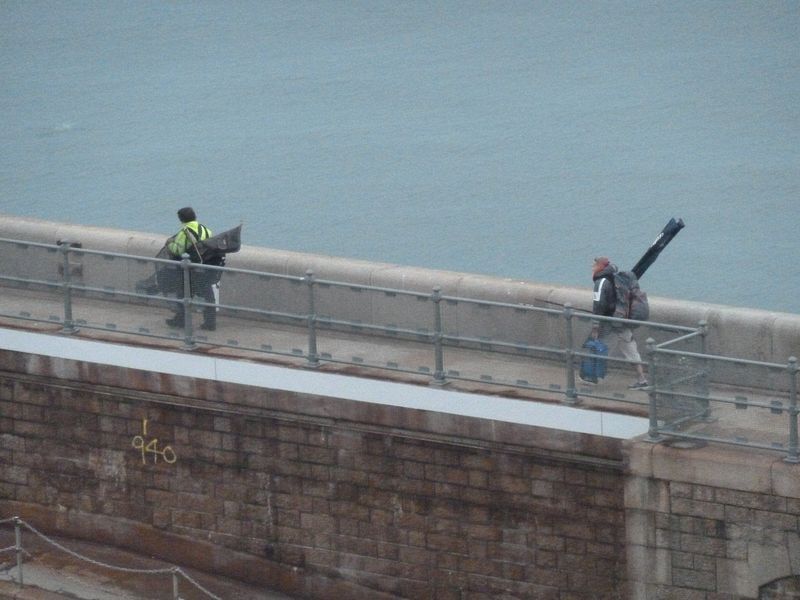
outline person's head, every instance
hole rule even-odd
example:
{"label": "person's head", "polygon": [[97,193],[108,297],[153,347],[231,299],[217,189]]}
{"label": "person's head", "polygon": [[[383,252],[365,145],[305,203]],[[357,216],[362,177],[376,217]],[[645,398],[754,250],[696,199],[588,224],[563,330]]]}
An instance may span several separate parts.
{"label": "person's head", "polygon": [[596,275],[606,268],[610,263],[609,258],[604,256],[600,256],[595,258],[593,263],[592,270],[592,274]]}
{"label": "person's head", "polygon": [[194,209],[191,207],[185,207],[180,209],[177,213],[179,220],[183,223],[191,222],[196,220],[196,215]]}

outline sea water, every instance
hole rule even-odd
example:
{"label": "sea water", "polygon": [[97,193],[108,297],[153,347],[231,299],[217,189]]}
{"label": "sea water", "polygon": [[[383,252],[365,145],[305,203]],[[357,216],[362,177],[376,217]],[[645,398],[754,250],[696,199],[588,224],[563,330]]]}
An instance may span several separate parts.
{"label": "sea water", "polygon": [[645,275],[641,285],[652,295],[800,313],[800,274],[797,239],[800,217],[800,2],[606,2],[441,0],[430,2],[363,0],[334,1],[54,2],[8,0],[0,4],[0,213],[168,234],[177,229],[176,209],[194,205],[202,221],[217,232],[243,222],[244,244],[588,287],[592,257],[605,253],[622,268],[632,267],[670,217],[682,217],[687,225]]}

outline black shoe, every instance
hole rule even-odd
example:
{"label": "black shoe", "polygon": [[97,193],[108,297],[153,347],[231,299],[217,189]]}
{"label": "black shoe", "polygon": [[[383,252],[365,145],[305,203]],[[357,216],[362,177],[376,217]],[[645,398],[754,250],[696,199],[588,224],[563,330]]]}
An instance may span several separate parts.
{"label": "black shoe", "polygon": [[180,328],[184,327],[184,319],[176,316],[175,317],[169,318],[165,321],[168,326],[173,327]]}
{"label": "black shoe", "polygon": [[579,376],[580,380],[588,384],[595,385],[599,382],[598,381],[596,377],[589,377],[585,378],[582,374],[579,374]]}
{"label": "black shoe", "polygon": [[211,331],[215,331],[216,329],[216,325],[215,323],[211,323],[203,322],[200,326],[201,329]]}
{"label": "black shoe", "polygon": [[649,387],[649,383],[645,380],[646,381],[638,381],[628,386],[628,389],[643,389]]}

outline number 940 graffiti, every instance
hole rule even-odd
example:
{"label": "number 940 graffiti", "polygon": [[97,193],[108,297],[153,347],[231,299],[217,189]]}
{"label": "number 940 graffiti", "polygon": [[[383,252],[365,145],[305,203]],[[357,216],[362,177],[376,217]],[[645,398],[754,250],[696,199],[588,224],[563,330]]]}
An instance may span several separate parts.
{"label": "number 940 graffiti", "polygon": [[141,451],[142,463],[147,465],[147,454],[152,455],[154,464],[157,464],[159,455],[166,463],[172,464],[176,462],[177,456],[170,446],[166,445],[160,450],[158,446],[158,438],[147,439],[147,419],[143,419],[142,424],[142,435],[133,436],[132,443],[133,448]]}

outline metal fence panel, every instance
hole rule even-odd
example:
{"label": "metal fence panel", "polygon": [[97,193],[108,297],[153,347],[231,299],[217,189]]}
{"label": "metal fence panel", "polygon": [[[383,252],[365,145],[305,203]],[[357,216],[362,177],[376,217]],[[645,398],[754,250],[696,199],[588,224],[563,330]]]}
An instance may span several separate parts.
{"label": "metal fence panel", "polygon": [[[797,376],[790,366],[756,362],[678,351],[655,351],[657,413],[659,432],[673,437],[697,440],[701,442],[718,441],[760,448],[781,450],[789,453],[793,445],[796,452],[796,394]],[[721,372],[728,372],[735,368],[741,381],[747,381],[749,385],[717,383]]]}
{"label": "metal fence panel", "polygon": [[[3,289],[0,295],[0,314],[10,317],[43,322],[62,323],[64,314],[63,285],[64,258],[56,246],[0,241],[0,254],[2,258],[0,274],[0,284]],[[75,278],[79,275],[78,265],[70,264],[69,268]]]}

